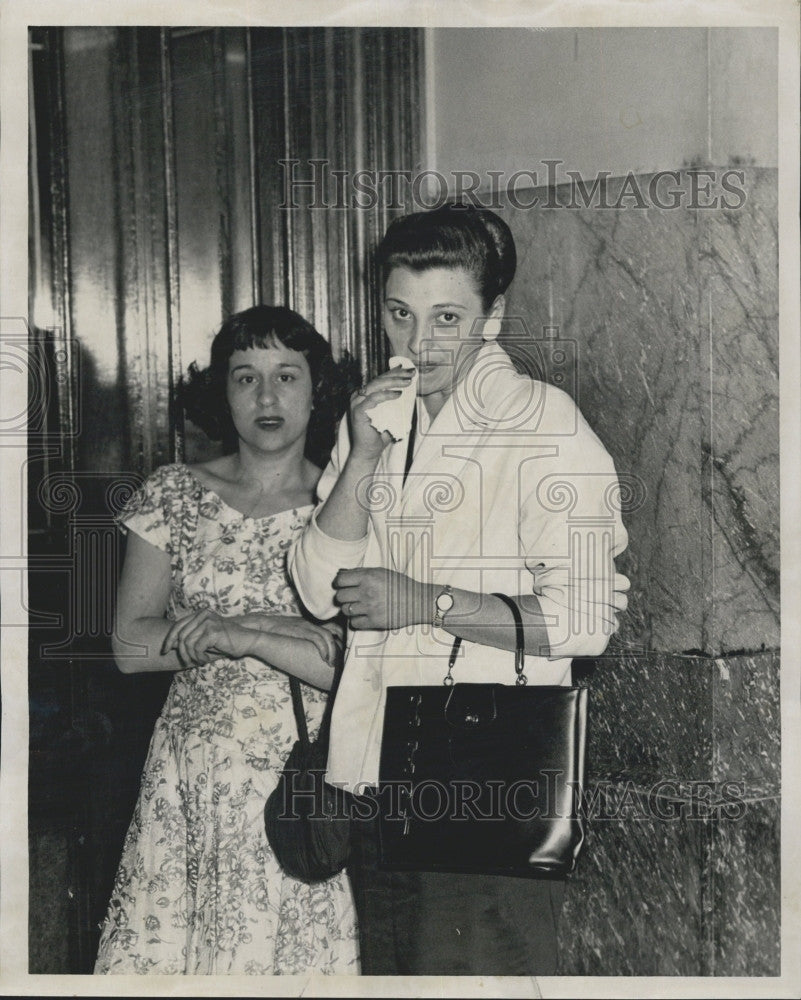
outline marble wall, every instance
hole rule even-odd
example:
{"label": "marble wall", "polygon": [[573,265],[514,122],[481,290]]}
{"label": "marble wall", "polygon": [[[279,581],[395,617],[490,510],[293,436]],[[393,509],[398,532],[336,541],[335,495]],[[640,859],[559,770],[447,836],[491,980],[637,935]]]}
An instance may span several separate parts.
{"label": "marble wall", "polygon": [[[518,275],[510,291],[506,338],[524,326],[537,340],[544,376],[553,381],[556,367],[547,360],[558,348],[575,361],[564,383],[614,458],[618,472],[634,485],[634,502],[624,518],[631,540],[617,564],[632,580],[630,608],[608,650],[586,679],[591,691],[588,790],[608,797],[607,815],[594,815],[578,870],[569,880],[561,931],[560,971],[576,975],[778,975],[780,966],[780,772],[779,641],[778,319],[777,177],[773,168],[737,167],[743,173],[735,208],[699,208],[704,175],[684,169],[673,186],[679,206],[658,209],[648,197],[651,174],[627,182],[646,194],[642,207],[635,196],[620,200],[627,207],[544,207],[578,201],[568,186],[528,192],[519,201],[540,197],[538,208],[504,207],[502,211],[514,232],[519,252]],[[626,180],[610,180],[607,201],[614,205]],[[721,193],[719,169],[711,193]]]}
{"label": "marble wall", "polygon": [[[514,231],[519,253],[518,275],[510,291],[508,315],[524,322],[536,338],[544,331],[575,343],[577,402],[615,459],[618,472],[640,477],[645,502],[626,517],[630,546],[619,563],[632,580],[631,605],[619,637],[623,646],[672,651],[700,650],[710,653],[779,646],[777,173],[773,169],[742,168],[742,181],[731,181],[745,193],[741,207],[709,209],[689,207],[703,182],[683,170],[674,188],[682,203],[672,210],[655,207],[648,198],[649,175],[635,179],[647,205],[638,209],[635,197],[623,198],[623,208],[544,208],[548,199],[566,204],[578,201],[567,186],[540,193],[540,206],[528,209],[505,206],[503,213]],[[609,181],[609,203],[614,204],[624,181]],[[711,197],[722,194],[719,178]]]}
{"label": "marble wall", "polygon": [[588,838],[575,873],[569,878],[560,930],[560,972],[573,975],[674,975],[767,976],[780,973],[780,826],[779,657],[774,653],[717,658],[655,653],[601,658],[587,682],[591,698],[587,785],[590,820]]}

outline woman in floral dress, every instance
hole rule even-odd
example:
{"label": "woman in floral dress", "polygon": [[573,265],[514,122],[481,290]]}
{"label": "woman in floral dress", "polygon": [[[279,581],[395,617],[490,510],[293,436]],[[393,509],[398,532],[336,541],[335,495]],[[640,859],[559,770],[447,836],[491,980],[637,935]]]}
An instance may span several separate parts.
{"label": "woman in floral dress", "polygon": [[169,465],[158,469],[132,498],[120,520],[129,536],[119,591],[114,650],[121,671],[173,670],[175,677],[152,738],[135,813],[128,832],[102,935],[96,973],[279,974],[358,972],[355,916],[345,873],[310,887],[282,873],[264,833],[263,808],[297,735],[287,673],[301,679],[310,730],[319,724],[341,644],[338,630],[304,620],[286,573],[286,552],[311,517],[320,463],[334,436],[333,398],[338,375],[327,342],[299,316],[286,308],[258,306],[229,318],[214,340],[210,368],[193,372],[185,390],[187,411],[210,435],[228,440],[234,451],[197,466]]}

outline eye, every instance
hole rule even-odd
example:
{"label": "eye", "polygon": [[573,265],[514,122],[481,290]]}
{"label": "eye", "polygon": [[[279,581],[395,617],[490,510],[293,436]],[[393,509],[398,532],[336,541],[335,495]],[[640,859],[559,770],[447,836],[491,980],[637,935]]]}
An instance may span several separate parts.
{"label": "eye", "polygon": [[447,311],[440,314],[436,319],[444,324],[451,325],[459,321],[459,316],[455,313]]}
{"label": "eye", "polygon": [[239,384],[250,384],[255,381],[255,376],[251,374],[243,374],[236,379]]}
{"label": "eye", "polygon": [[389,307],[389,311],[394,319],[397,321],[404,321],[410,317],[410,312],[406,309],[402,307]]}
{"label": "eye", "polygon": [[278,380],[284,382],[291,382],[295,381],[295,376],[289,373],[285,372],[278,375]]}

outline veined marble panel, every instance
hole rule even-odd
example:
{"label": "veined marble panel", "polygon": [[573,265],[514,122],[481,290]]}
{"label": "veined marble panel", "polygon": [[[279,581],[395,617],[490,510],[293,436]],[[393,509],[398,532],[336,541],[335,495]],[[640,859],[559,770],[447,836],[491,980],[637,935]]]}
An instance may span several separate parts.
{"label": "veined marble panel", "polygon": [[[504,208],[520,251],[517,277],[510,292],[508,315],[522,318],[536,339],[554,335],[575,345],[575,379],[566,385],[615,460],[619,473],[639,476],[645,487],[645,503],[625,518],[630,534],[629,548],[618,564],[632,578],[631,606],[622,623],[618,644],[668,650],[702,650],[710,652],[778,646],[778,326],[777,322],[776,171],[753,168],[745,171],[742,187],[747,196],[739,209],[690,209],[691,178],[685,170],[676,188],[685,198],[678,208]],[[569,193],[559,187],[558,198],[569,202]],[[641,177],[640,188],[647,191],[650,178]]]}
{"label": "veined marble panel", "polygon": [[582,682],[590,691],[587,785],[584,798],[589,818],[589,836],[575,873],[569,880],[560,932],[562,973],[588,975],[777,975],[779,970],[780,910],[780,714],[779,655],[774,652],[713,658],[653,652],[601,657]]}
{"label": "veined marble panel", "polygon": [[708,961],[703,942],[703,899],[700,858],[703,854],[704,825],[695,821],[621,820],[593,823],[575,873],[569,877],[559,927],[559,974],[587,976],[708,975]]}
{"label": "veined marble panel", "polygon": [[744,785],[747,798],[771,797],[781,794],[781,739],[780,658],[778,653],[763,653],[753,655],[729,656],[711,661],[713,694],[712,741],[712,776],[717,782],[730,781]]}
{"label": "veined marble panel", "polygon": [[576,871],[568,878],[559,931],[559,973],[564,975],[625,976],[774,976],[780,974],[780,801],[776,798],[747,803],[737,819],[721,815],[705,819],[694,817],[689,806],[680,814],[661,803],[664,819],[646,815],[634,808],[626,818],[593,821]]}
{"label": "veined marble panel", "polygon": [[710,214],[706,221],[708,236],[707,272],[710,322],[709,357],[711,391],[706,438],[708,490],[704,495],[714,521],[711,556],[714,584],[707,610],[707,645],[716,650],[750,649],[779,644],[779,466],[778,443],[779,409],[778,386],[778,238],[776,208],[776,174],[771,171],[748,171],[746,206],[738,212]]}
{"label": "veined marble panel", "polygon": [[691,782],[732,782],[742,787],[743,798],[758,799],[781,794],[779,653],[768,653],[716,658],[657,653],[600,657],[591,676],[584,682],[590,688],[587,760],[589,782],[629,780],[645,790],[665,781],[676,782],[680,798],[689,794],[681,786]]}
{"label": "veined marble panel", "polygon": [[742,817],[735,821],[720,820],[714,825],[713,834],[711,900],[714,917],[714,974],[720,976],[778,976],[781,971],[781,948],[780,843],[781,816],[780,799],[775,798],[749,803]]}

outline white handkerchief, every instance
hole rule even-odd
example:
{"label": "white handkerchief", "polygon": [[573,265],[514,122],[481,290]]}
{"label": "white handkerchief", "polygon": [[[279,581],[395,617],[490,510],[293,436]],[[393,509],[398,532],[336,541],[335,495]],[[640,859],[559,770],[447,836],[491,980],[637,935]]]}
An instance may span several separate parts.
{"label": "white handkerchief", "polygon": [[378,403],[375,407],[365,410],[367,415],[375,429],[379,432],[388,431],[395,441],[400,441],[409,433],[416,397],[417,373],[415,367],[409,358],[401,356],[393,356],[389,361],[389,370],[399,365],[405,369],[415,371],[410,384],[403,389],[399,397]]}

